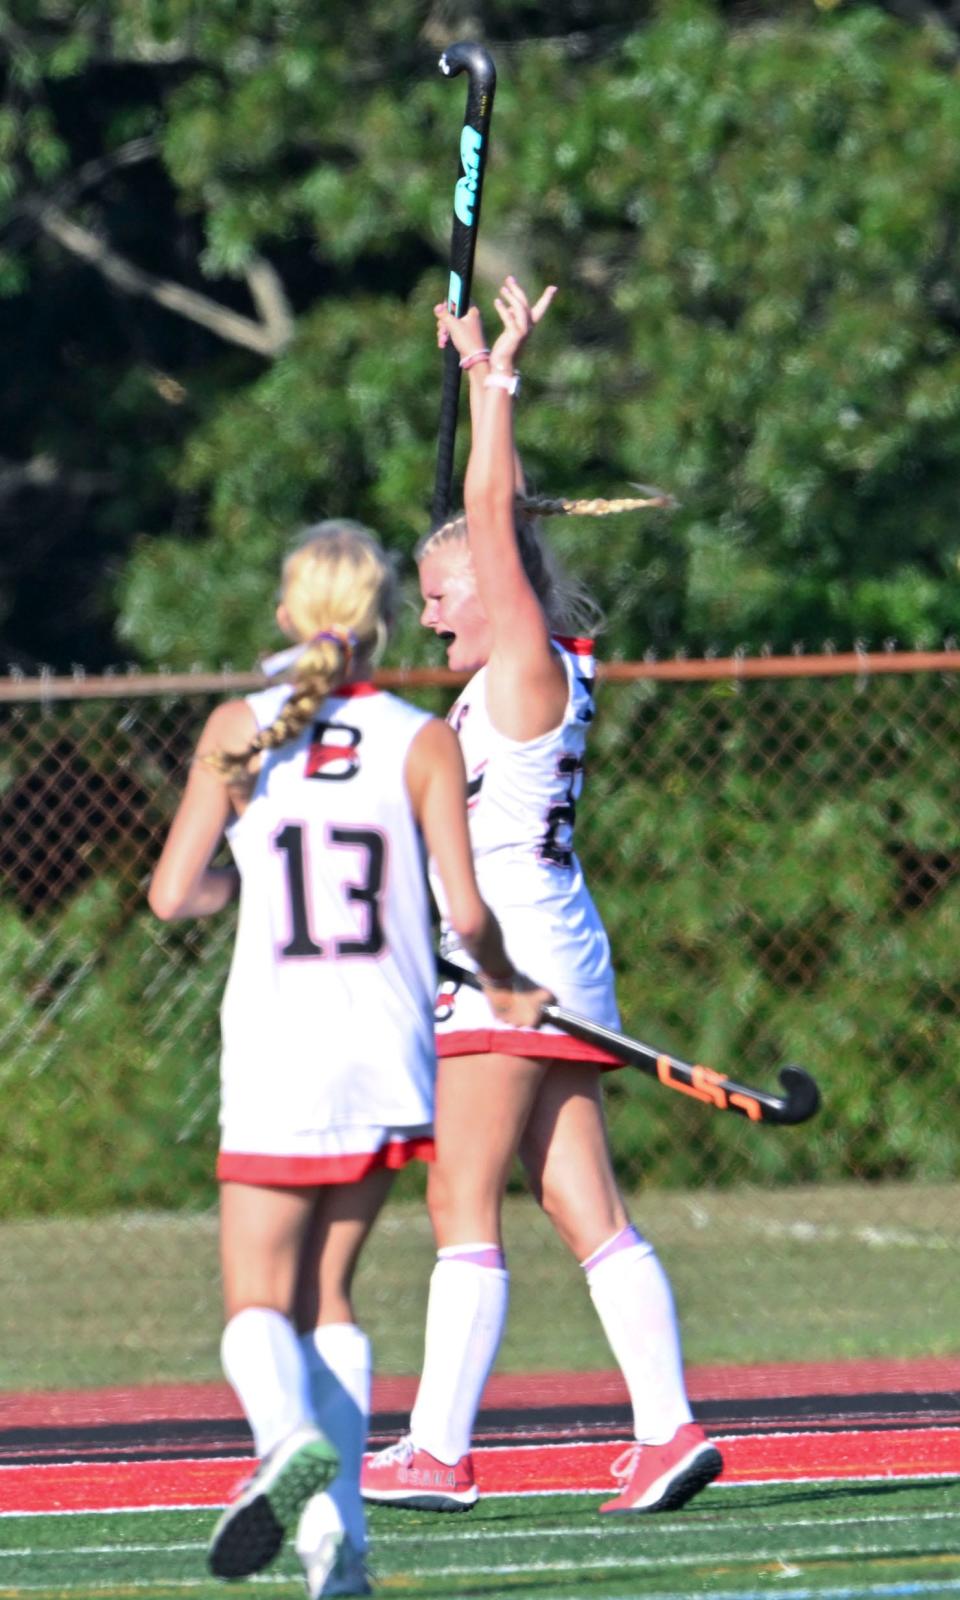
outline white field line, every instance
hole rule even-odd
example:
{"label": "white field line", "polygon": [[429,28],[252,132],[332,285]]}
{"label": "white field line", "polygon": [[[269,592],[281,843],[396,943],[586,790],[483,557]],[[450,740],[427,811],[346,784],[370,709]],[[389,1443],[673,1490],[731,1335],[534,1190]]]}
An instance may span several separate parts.
{"label": "white field line", "polygon": [[[772,1219],[758,1214],[737,1217],[737,1228],[754,1235],[774,1240],[785,1239],[795,1243],[812,1245],[851,1242],[863,1245],[870,1249],[956,1250],[958,1241],[957,1234],[919,1231],[908,1228],[860,1224],[849,1226],[833,1223],[819,1223],[801,1219],[787,1220]],[[690,1222],[695,1230],[704,1231],[721,1226],[728,1229],[729,1223],[693,1201],[687,1207]]]}
{"label": "white field line", "polygon": [[[779,1600],[901,1600],[910,1600],[913,1596],[933,1595],[938,1597],[950,1593],[960,1592],[960,1580],[920,1581],[868,1584],[862,1587],[803,1588],[723,1591],[710,1590],[710,1600],[771,1600],[771,1593],[775,1593]],[[680,1600],[674,1592],[645,1592],[641,1600]],[[606,1595],[591,1593],[590,1600],[624,1600],[622,1591]]]}
{"label": "white field line", "polygon": [[[530,1560],[511,1563],[497,1562],[491,1564],[459,1563],[439,1567],[423,1566],[382,1567],[374,1560],[377,1578],[434,1579],[559,1574],[609,1571],[612,1564],[623,1572],[641,1572],[656,1568],[679,1569],[701,1566],[707,1561],[733,1567],[752,1567],[776,1559],[783,1566],[799,1562],[815,1562],[830,1558],[854,1561],[896,1557],[885,1545],[851,1547],[845,1543],[793,1550],[779,1548],[774,1559],[767,1552],[717,1551],[657,1555],[621,1554],[612,1562],[609,1554],[597,1559]],[[196,1580],[154,1575],[149,1581],[155,1585],[178,1587],[183,1583],[192,1586]],[[95,1587],[111,1587],[116,1580],[104,1579],[92,1585],[81,1580],[74,1586],[80,1589]],[[920,1562],[927,1556],[941,1556],[939,1551],[911,1551],[911,1558]],[[289,1575],[274,1574],[269,1579],[289,1581]]]}
{"label": "white field line", "polygon": [[[622,1570],[639,1571],[656,1567],[677,1568],[702,1566],[705,1561],[740,1566],[768,1565],[772,1558],[784,1564],[835,1558],[851,1561],[891,1558],[891,1552],[884,1546],[851,1548],[846,1544],[799,1551],[778,1551],[775,1559],[766,1554],[712,1551],[708,1553],[619,1557],[615,1565]],[[609,1570],[612,1561],[607,1557],[599,1560],[534,1561],[525,1563],[483,1565],[454,1565],[437,1568],[404,1567],[402,1575],[410,1577],[467,1577],[601,1571]],[[921,1562],[927,1554],[939,1556],[940,1552],[911,1551],[911,1558]]]}
{"label": "white field line", "polygon": [[[220,1466],[235,1465],[239,1476],[254,1469],[257,1463],[256,1456],[241,1457],[209,1455],[177,1458],[178,1464],[185,1466]],[[474,1447],[474,1452],[486,1456],[542,1453],[545,1447],[542,1440],[533,1439],[527,1443],[480,1444]],[[133,1465],[137,1463],[123,1461],[112,1463],[51,1461],[34,1464],[30,1470],[40,1476],[56,1476],[75,1466],[80,1469],[93,1465]],[[762,1433],[763,1440],[821,1438],[821,1430],[813,1428],[791,1427]],[[603,1441],[571,1437],[564,1438],[559,1446],[563,1451],[596,1450],[598,1445],[609,1444],[612,1453],[617,1447],[617,1441]],[[730,1443],[759,1437],[752,1431],[745,1432],[734,1430],[712,1433],[710,1438],[720,1443]],[[925,1435],[950,1434],[956,1433],[960,1424],[951,1422],[926,1426],[919,1422]],[[0,1464],[0,1486],[5,1473],[13,1474],[23,1471],[22,1465],[15,1461]],[[571,1490],[519,1491],[523,1493],[603,1492],[603,1490]],[[484,1491],[485,1499],[494,1494],[514,1495],[515,1491]],[[849,1428],[838,1433],[858,1433],[854,1418]],[[960,1471],[946,1474],[930,1473],[916,1476],[959,1476]],[[746,1480],[737,1480],[734,1484],[720,1484],[713,1487],[741,1486]],[[197,1509],[187,1503],[166,1509]],[[804,1481],[792,1477],[781,1481],[786,1483]],[[160,1509],[164,1507],[140,1507],[145,1510]],[[620,1444],[629,1443],[625,1435]],[[819,1477],[809,1481],[821,1481]]]}
{"label": "white field line", "polygon": [[[941,1579],[869,1584],[858,1586],[775,1589],[710,1591],[710,1600],[770,1600],[772,1591],[781,1600],[909,1600],[918,1596],[960,1593],[960,1579]],[[153,1580],[125,1579],[121,1590],[109,1583],[77,1585],[77,1593],[101,1593],[119,1596],[141,1589],[155,1587]],[[60,1596],[71,1593],[70,1586],[57,1585],[19,1584],[16,1590],[0,1590],[0,1597],[15,1599],[26,1592]],[[289,1585],[295,1581],[289,1574],[257,1574],[246,1581],[266,1586]],[[191,1590],[208,1586],[210,1579],[164,1580],[164,1587],[170,1590]],[[675,1590],[644,1593],[642,1600],[679,1600]],[[623,1587],[602,1595],[591,1590],[591,1600],[623,1600]]]}
{"label": "white field line", "polygon": [[[960,1592],[960,1577],[947,1579],[891,1581],[830,1588],[779,1588],[774,1591],[782,1600],[883,1600],[929,1594],[939,1595]],[[574,1561],[482,1566],[451,1566],[443,1568],[405,1568],[402,1572],[377,1574],[381,1578],[423,1579],[559,1575],[592,1571],[609,1572],[610,1560],[599,1562]],[[16,1591],[0,1589],[0,1595],[32,1592],[68,1594],[74,1589],[79,1593],[119,1593],[140,1588],[192,1589],[209,1586],[209,1578],[152,1578],[123,1580],[123,1592],[113,1580],[64,1584],[59,1578],[55,1584],[18,1584]],[[847,1547],[821,1549],[806,1557],[780,1557],[782,1562],[836,1556],[852,1560],[887,1555],[887,1551],[862,1549],[852,1553]],[[626,1573],[657,1565],[675,1567],[702,1565],[703,1557],[675,1558],[663,1563],[643,1558],[617,1562],[619,1570]],[[756,1591],[732,1590],[711,1592],[711,1600],[769,1600],[771,1589]],[[288,1585],[293,1581],[289,1573],[258,1573],[250,1581],[267,1585]],[[716,1554],[709,1559],[743,1566],[754,1565],[764,1557]],[[642,1600],[678,1600],[675,1590],[661,1596],[646,1594]],[[914,1559],[923,1560],[922,1552]]]}
{"label": "white field line", "polygon": [[[914,1473],[892,1473],[859,1474],[855,1477],[821,1475],[808,1477],[796,1476],[780,1479],[761,1478],[755,1480],[743,1479],[710,1484],[709,1492],[753,1488],[773,1489],[779,1487],[804,1486],[825,1486],[829,1484],[878,1483],[893,1485],[943,1480],[950,1481],[960,1478],[960,1472],[951,1469],[942,1471],[927,1470]],[[98,1507],[78,1509],[0,1510],[0,1524],[6,1519],[47,1517],[101,1517],[173,1512],[203,1512],[214,1514],[219,1508],[206,1502],[180,1502],[126,1507]],[[484,1491],[483,1499],[529,1499],[591,1495],[598,1497],[610,1495],[610,1487],[602,1489],[562,1489],[503,1491]]]}
{"label": "white field line", "polygon": [[[868,1516],[816,1518],[786,1517],[763,1523],[754,1517],[744,1521],[722,1520],[692,1520],[698,1514],[688,1512],[682,1530],[684,1535],[758,1531],[781,1533],[785,1530],[803,1530],[817,1527],[829,1530],[849,1526],[897,1525],[907,1523],[952,1521],[960,1518],[958,1510],[920,1511],[913,1513],[879,1513]],[[509,1540],[567,1538],[570,1532],[567,1527],[509,1530],[480,1528],[446,1532],[439,1529],[429,1534],[429,1544],[481,1542],[494,1539],[498,1544]],[[205,1540],[174,1542],[75,1546],[56,1554],[85,1556],[201,1552],[208,1548]],[[594,1527],[577,1530],[580,1538],[609,1540],[633,1535],[639,1531],[638,1522],[611,1519]],[[374,1552],[389,1547],[423,1543],[426,1534],[422,1531],[377,1533],[373,1541]],[[677,1536],[677,1525],[649,1518],[642,1523],[645,1540],[658,1535],[672,1540]],[[0,1549],[0,1559],[25,1558],[41,1554],[34,1546]]]}

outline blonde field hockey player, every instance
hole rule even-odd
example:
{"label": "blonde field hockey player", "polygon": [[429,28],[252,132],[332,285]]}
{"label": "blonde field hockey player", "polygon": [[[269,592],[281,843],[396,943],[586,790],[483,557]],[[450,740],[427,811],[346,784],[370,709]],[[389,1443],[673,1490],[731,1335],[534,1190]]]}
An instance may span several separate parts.
{"label": "blonde field hockey player", "polygon": [[[471,1454],[472,1426],[505,1323],[509,1284],[501,1231],[502,1198],[512,1161],[520,1155],[532,1192],[577,1260],[631,1397],[635,1442],[611,1467],[618,1491],[600,1509],[605,1513],[665,1511],[683,1504],[720,1473],[722,1457],[693,1420],[686,1394],[672,1293],[653,1246],[632,1225],[612,1169],[603,1114],[599,1071],[618,1060],[549,1026],[529,1031],[484,1014],[481,995],[465,984],[440,991],[435,1160],[427,1196],[438,1252],[429,1292],[423,1369],[407,1435],[366,1462],[361,1487],[370,1502],[440,1511],[468,1510],[478,1499]],[[465,513],[431,532],[419,549],[423,623],[445,643],[448,665],[473,674],[447,717],[463,745],[470,795],[470,830],[480,888],[498,916],[513,960],[533,965],[566,1009],[616,1030],[618,1023],[609,945],[572,844],[587,733],[593,714],[593,650],[585,633],[597,609],[556,571],[536,525],[522,508],[523,480],[514,448],[512,412],[519,383],[515,358],[554,297],[550,288],[531,306],[516,279],[507,278],[495,303],[502,329],[490,349],[476,307],[457,319],[444,305],[436,308],[439,344],[453,343],[470,384],[472,439],[464,491]],[[435,886],[443,914],[443,955],[471,967],[439,883]],[[602,513],[630,508],[631,502],[593,502],[583,506],[550,506]]]}
{"label": "blonde field hockey player", "polygon": [[[234,1580],[263,1570],[293,1533],[309,1597],[369,1594],[365,1516],[359,1481],[369,1411],[370,1347],[355,1319],[350,1292],[358,1257],[399,1167],[415,1157],[431,1158],[436,1059],[433,1022],[435,967],[423,853],[426,846],[442,885],[451,925],[483,976],[490,1021],[534,1030],[550,993],[523,980],[506,954],[499,926],[477,889],[467,826],[465,770],[456,734],[442,722],[373,686],[371,670],[385,642],[394,606],[393,569],[373,534],[355,522],[332,520],[308,529],[284,564],[278,620],[293,645],[265,665],[275,681],[261,692],[220,706],[206,724],[149,891],[150,905],[161,919],[214,915],[239,896],[237,934],[222,1009],[220,1141],[220,1243],[225,1316],[221,1360],[250,1424],[261,1465],[213,1529],[208,1562],[215,1576]],[[212,864],[225,834],[233,864]]]}

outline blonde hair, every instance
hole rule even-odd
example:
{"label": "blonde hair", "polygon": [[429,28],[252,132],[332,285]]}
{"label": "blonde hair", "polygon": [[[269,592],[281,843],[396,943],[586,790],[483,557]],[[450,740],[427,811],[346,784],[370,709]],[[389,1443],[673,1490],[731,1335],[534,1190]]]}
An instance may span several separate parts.
{"label": "blonde hair", "polygon": [[[535,496],[518,496],[516,500],[516,533],[521,561],[528,579],[541,604],[549,626],[556,632],[594,636],[604,627],[604,613],[585,587],[565,573],[537,525],[536,516],[559,515],[607,516],[644,508],[674,508],[676,503],[672,496],[656,489],[644,488],[644,497],[576,500]],[[462,513],[434,529],[419,542],[415,550],[417,563],[444,543],[467,540],[467,518]]]}
{"label": "blonde hair", "polygon": [[344,681],[353,665],[372,666],[384,649],[395,614],[397,586],[393,565],[374,534],[364,525],[350,519],[329,519],[307,529],[284,562],[280,594],[295,637],[305,643],[288,669],[292,690],[273,722],[258,732],[243,751],[235,752],[215,751],[203,759],[232,785],[248,787],[251,781],[248,762],[258,753],[280,747],[296,738],[314,717],[325,698]]}

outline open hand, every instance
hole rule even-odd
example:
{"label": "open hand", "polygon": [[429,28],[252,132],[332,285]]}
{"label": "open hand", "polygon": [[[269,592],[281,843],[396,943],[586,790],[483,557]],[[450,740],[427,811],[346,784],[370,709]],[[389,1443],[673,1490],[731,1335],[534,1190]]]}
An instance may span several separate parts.
{"label": "open hand", "polygon": [[[543,318],[557,291],[555,286],[548,286],[532,306],[520,284],[511,274],[506,279],[494,303],[504,326],[491,351],[491,363],[502,368],[509,366],[534,326]],[[480,312],[474,304],[460,319],[454,316],[445,301],[433,307],[437,322],[437,341],[441,350],[451,341],[463,360],[485,349],[485,337]]]}
{"label": "open hand", "polygon": [[512,369],[514,360],[533,328],[545,315],[557,291],[556,286],[548,286],[531,307],[524,289],[511,274],[506,279],[494,303],[503,327],[491,350],[491,365],[496,369]]}

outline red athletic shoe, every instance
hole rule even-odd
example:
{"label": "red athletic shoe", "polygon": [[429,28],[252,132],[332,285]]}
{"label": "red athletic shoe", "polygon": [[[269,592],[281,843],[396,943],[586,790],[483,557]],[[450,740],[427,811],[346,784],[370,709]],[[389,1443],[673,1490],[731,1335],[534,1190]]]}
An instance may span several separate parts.
{"label": "red athletic shoe", "polygon": [[662,1445],[636,1444],[630,1447],[612,1464],[611,1471],[622,1487],[617,1497],[599,1506],[603,1513],[674,1511],[678,1509],[715,1479],[722,1470],[723,1460],[719,1450],[708,1441],[701,1427],[691,1422],[680,1427],[669,1442]]}
{"label": "red athletic shoe", "polygon": [[469,1511],[478,1500],[471,1455],[466,1453],[455,1465],[446,1465],[424,1450],[415,1448],[408,1434],[394,1445],[366,1458],[361,1471],[361,1494],[366,1501],[403,1508],[449,1512]]}

